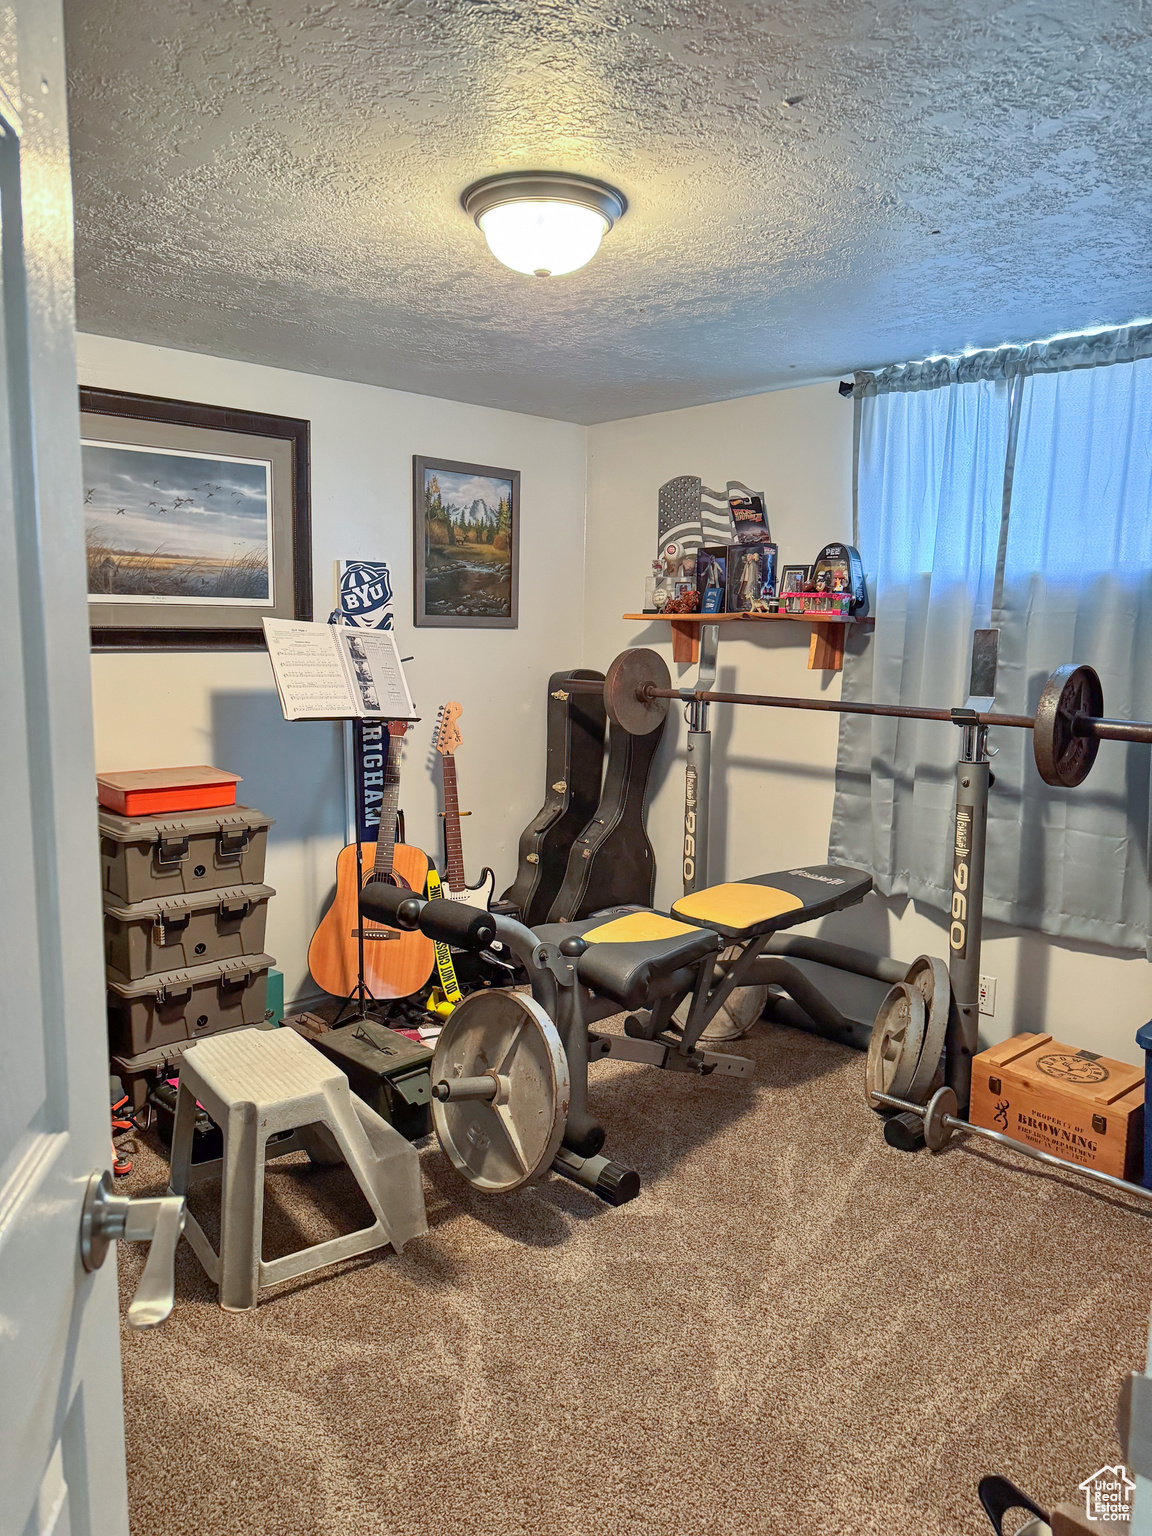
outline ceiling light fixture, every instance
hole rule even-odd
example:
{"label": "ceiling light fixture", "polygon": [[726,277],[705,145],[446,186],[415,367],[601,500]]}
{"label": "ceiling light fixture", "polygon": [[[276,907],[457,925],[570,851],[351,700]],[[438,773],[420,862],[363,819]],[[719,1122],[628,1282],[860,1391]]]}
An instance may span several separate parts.
{"label": "ceiling light fixture", "polygon": [[493,255],[507,267],[524,274],[546,277],[568,274],[586,265],[598,251],[602,237],[625,212],[628,204],[621,192],[598,180],[561,172],[516,172],[486,177],[465,188],[460,203],[482,231]]}

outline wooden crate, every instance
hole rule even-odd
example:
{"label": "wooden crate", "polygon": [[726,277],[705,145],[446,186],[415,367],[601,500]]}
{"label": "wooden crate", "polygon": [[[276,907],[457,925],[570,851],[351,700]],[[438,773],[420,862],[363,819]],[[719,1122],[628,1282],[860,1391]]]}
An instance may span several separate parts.
{"label": "wooden crate", "polygon": [[974,1124],[1001,1132],[1038,1149],[1115,1176],[1140,1181],[1143,1162],[1144,1070],[1055,1041],[1051,1035],[1024,1033],[978,1054],[973,1059],[970,1119]]}

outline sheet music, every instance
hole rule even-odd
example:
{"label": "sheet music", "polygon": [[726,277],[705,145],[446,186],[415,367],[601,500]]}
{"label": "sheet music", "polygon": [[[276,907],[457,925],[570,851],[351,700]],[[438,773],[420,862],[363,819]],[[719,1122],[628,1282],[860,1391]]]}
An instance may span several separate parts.
{"label": "sheet music", "polygon": [[416,715],[392,631],[368,631],[341,626],[265,618],[262,622],[271,665],[286,720],[355,718],[416,719]]}
{"label": "sheet music", "polygon": [[341,626],[327,626],[341,651],[359,714],[366,718],[415,719],[416,713],[405,679],[393,631],[371,630]]}
{"label": "sheet music", "polygon": [[328,626],[265,618],[263,624],[267,647],[285,718],[291,720],[314,718],[349,718],[358,714],[344,670],[328,630]]}

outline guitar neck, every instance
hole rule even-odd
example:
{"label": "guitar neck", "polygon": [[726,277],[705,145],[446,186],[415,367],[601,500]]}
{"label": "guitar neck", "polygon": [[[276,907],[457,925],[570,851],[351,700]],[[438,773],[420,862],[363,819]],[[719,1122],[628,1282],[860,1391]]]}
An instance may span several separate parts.
{"label": "guitar neck", "polygon": [[373,868],[374,875],[387,877],[392,875],[398,813],[400,761],[403,737],[399,735],[389,735],[375,856]]}
{"label": "guitar neck", "polygon": [[441,759],[443,780],[447,886],[453,890],[462,890],[466,884],[464,868],[456,772],[454,758],[451,754],[444,754]]}

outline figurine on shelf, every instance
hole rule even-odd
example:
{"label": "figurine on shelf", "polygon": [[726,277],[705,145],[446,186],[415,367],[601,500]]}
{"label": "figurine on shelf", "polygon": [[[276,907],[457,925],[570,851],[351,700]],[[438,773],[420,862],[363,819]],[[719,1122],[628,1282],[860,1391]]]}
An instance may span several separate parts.
{"label": "figurine on shelf", "polygon": [[756,600],[767,600],[775,597],[777,546],[770,542],[735,544],[728,549],[728,587],[726,607],[729,612],[751,612]]}
{"label": "figurine on shelf", "polygon": [[725,591],[728,569],[728,546],[717,547],[703,547],[697,552],[695,585],[700,597],[700,611],[704,613],[718,613],[725,610]]}
{"label": "figurine on shelf", "polygon": [[662,560],[653,560],[652,565],[652,574],[645,579],[645,590],[644,611],[658,613],[663,611],[671,594],[665,574],[664,566]]}
{"label": "figurine on shelf", "polygon": [[756,549],[750,548],[745,550],[737,581],[737,596],[740,609],[750,611],[761,596],[761,588],[763,584],[761,579],[759,553]]}
{"label": "figurine on shelf", "polygon": [[672,541],[663,546],[660,559],[666,583],[674,590],[683,582],[694,583],[696,563],[696,547],[682,541]]}
{"label": "figurine on shelf", "polygon": [[858,551],[852,546],[835,543],[825,546],[819,553],[813,566],[814,590],[838,600],[846,597],[847,603],[836,602],[830,605],[832,609],[860,619],[867,614],[868,603],[862,563]]}
{"label": "figurine on shelf", "polygon": [[669,600],[664,609],[665,615],[692,614],[699,612],[700,608],[701,594],[694,588],[688,588],[680,595]]}

